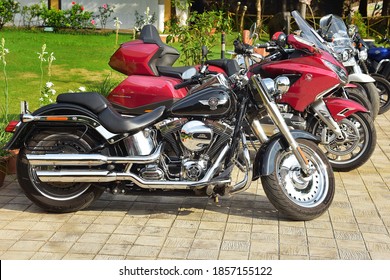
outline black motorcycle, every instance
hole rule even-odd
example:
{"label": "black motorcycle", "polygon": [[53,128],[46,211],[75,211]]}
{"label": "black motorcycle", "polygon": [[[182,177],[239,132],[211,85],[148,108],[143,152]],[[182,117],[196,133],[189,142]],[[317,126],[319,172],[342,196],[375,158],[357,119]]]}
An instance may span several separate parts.
{"label": "black motorcycle", "polygon": [[[17,176],[20,185],[29,199],[45,210],[53,212],[67,212],[80,210],[88,206],[106,190],[116,193],[132,193],[139,189],[164,190],[164,195],[170,195],[172,190],[186,190],[197,195],[201,194],[215,198],[242,192],[249,188],[251,182],[260,178],[266,195],[275,207],[286,217],[296,220],[309,220],[317,217],[326,211],[331,204],[335,191],[334,174],[326,157],[317,146],[318,139],[308,132],[296,130],[290,132],[273,99],[288,91],[290,81],[285,77],[278,77],[276,81],[255,75],[248,79],[246,75],[235,74],[228,79],[221,74],[201,78],[205,81],[189,95],[173,104],[170,108],[160,107],[148,113],[130,118],[116,112],[105,98],[96,93],[68,93],[59,95],[56,103],[41,108],[31,114],[23,114],[6,149],[21,149],[17,161]],[[268,138],[258,120],[267,113],[281,132]],[[261,144],[253,159],[250,154],[250,141],[248,144],[243,128],[244,124],[249,126]],[[199,74],[177,87],[198,83]],[[228,64],[235,67],[239,70],[237,63],[232,59]],[[232,176],[237,173],[242,176]]]}

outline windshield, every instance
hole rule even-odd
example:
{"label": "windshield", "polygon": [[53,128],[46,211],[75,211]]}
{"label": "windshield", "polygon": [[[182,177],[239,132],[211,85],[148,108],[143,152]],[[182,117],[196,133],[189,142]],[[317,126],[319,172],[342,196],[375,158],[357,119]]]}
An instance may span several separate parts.
{"label": "windshield", "polygon": [[329,15],[324,17],[320,21],[320,25],[321,31],[323,35],[327,40],[331,41],[335,48],[352,48],[352,43],[348,33],[347,27],[344,22],[340,17],[333,15]]}
{"label": "windshield", "polygon": [[303,38],[313,43],[316,47],[331,53],[332,52],[328,47],[325,42],[322,38],[306,21],[300,14],[298,11],[294,11],[291,13],[297,25],[301,32],[300,35]]}

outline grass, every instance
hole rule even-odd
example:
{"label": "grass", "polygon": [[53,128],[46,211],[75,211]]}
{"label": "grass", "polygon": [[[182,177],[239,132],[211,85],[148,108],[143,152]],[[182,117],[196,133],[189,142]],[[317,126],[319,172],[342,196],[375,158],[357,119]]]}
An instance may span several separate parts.
{"label": "grass", "polygon": [[[66,92],[70,90],[76,90],[81,86],[86,87],[87,91],[102,85],[107,76],[111,76],[111,82],[118,83],[126,77],[111,69],[108,64],[110,57],[118,47],[115,43],[115,34],[111,33],[103,35],[99,34],[61,34],[48,32],[19,30],[11,29],[5,29],[0,31],[0,37],[5,37],[5,44],[10,53],[6,55],[7,67],[7,73],[9,81],[9,98],[10,102],[9,107],[10,114],[18,114],[20,110],[20,101],[28,101],[30,106],[30,110],[36,110],[39,106],[40,88],[40,61],[38,57],[38,52],[40,52],[44,43],[47,47],[46,50],[49,54],[53,52],[56,59],[53,63],[51,80],[57,93]],[[119,34],[118,44],[128,41],[132,39],[130,34]],[[219,56],[220,50],[220,46],[216,46],[211,53],[214,58]],[[44,65],[45,73],[44,82],[48,82],[47,71],[47,61]],[[0,94],[4,86],[4,79],[0,76]],[[227,40],[232,46],[233,39],[237,35],[230,35]],[[172,44],[176,49],[178,44]],[[232,49],[227,46],[227,50]]]}

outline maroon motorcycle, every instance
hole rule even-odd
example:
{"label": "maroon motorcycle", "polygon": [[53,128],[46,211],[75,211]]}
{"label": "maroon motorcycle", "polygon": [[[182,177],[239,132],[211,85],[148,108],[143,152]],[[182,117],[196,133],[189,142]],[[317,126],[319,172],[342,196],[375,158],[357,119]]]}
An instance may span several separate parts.
{"label": "maroon motorcycle", "polygon": [[[325,48],[312,32],[315,32],[298,13],[292,13],[305,39],[299,36],[291,35],[281,40],[286,40],[293,48],[287,50],[283,48],[281,42],[272,46],[268,44],[264,46],[273,53],[262,62],[252,65],[248,75],[259,74],[263,77],[275,78],[280,75],[286,75],[291,81],[290,90],[277,101],[287,124],[292,128],[307,130],[320,138],[323,149],[335,170],[342,171],[348,171],[363,165],[370,157],[375,149],[376,137],[375,127],[367,109],[358,103],[349,99],[334,97],[335,93],[340,91],[347,82],[347,73],[345,69]],[[177,86],[192,67],[171,67],[179,56],[179,52],[161,41],[157,31],[153,26],[149,25],[143,29],[139,39],[123,44],[112,57],[110,61],[111,67],[129,76],[113,90],[107,98],[121,114],[138,115],[163,105],[169,106],[194,91],[188,88],[177,88]],[[237,66],[236,61],[228,59],[207,60],[208,72],[223,73],[229,77],[241,71]],[[249,57],[253,54],[252,48],[241,44],[241,48],[235,50]],[[267,126],[268,117],[264,117],[262,123]],[[274,131],[274,126],[270,124],[271,135]]]}

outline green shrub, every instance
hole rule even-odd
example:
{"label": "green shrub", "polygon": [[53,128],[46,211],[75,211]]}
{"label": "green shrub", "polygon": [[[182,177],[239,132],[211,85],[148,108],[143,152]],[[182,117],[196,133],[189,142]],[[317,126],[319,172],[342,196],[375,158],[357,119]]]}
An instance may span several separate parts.
{"label": "green shrub", "polygon": [[19,12],[20,8],[20,3],[13,0],[0,0],[0,29],[7,23],[13,21],[15,14]]}
{"label": "green shrub", "polygon": [[188,17],[186,25],[179,25],[178,20],[173,20],[167,24],[167,28],[171,34],[167,36],[167,43],[173,42],[177,39],[180,45],[181,51],[180,62],[186,65],[190,65],[199,64],[201,61],[201,50],[202,46],[206,46],[209,49],[214,48],[216,41],[216,37],[214,33],[218,27],[218,18],[215,12],[211,11],[202,13],[192,12]]}

